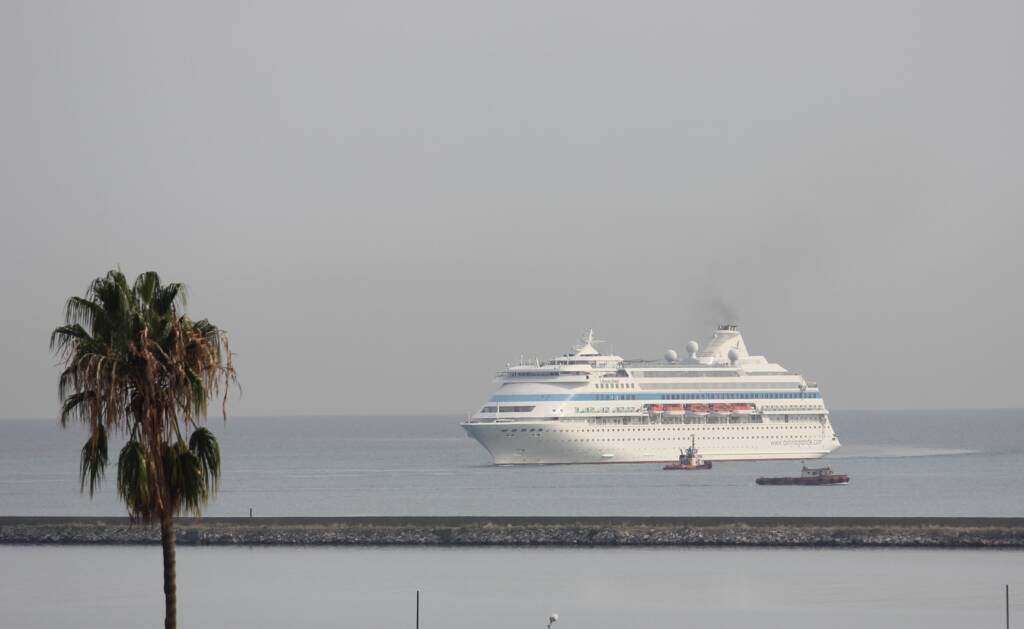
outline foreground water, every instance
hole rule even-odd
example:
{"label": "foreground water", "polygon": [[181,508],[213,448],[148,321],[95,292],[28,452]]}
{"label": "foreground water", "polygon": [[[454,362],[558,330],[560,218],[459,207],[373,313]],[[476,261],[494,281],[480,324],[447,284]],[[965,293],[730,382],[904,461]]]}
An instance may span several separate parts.
{"label": "foreground water", "polygon": [[[178,554],[179,625],[183,627],[414,627],[415,590],[422,590],[422,627],[507,629],[544,626],[548,613],[560,613],[556,628],[693,627],[777,627],[847,629],[886,627],[942,629],[1004,626],[1004,584],[1010,583],[1013,597],[1024,582],[1024,554],[1016,551],[628,549],[474,549],[242,548],[184,547]],[[114,629],[157,625],[163,611],[159,549],[152,547],[0,547],[0,625],[8,627],[66,627]],[[1019,618],[1024,606],[1015,601],[1010,615]]]}
{"label": "foreground water", "polygon": [[[708,472],[663,472],[658,465],[620,465],[495,467],[484,449],[465,436],[454,417],[381,417],[243,418],[210,422],[222,443],[225,470],[221,491],[206,513],[213,515],[247,515],[251,507],[257,516],[346,515],[589,515],[1024,516],[1024,492],[1020,480],[1024,462],[1024,411],[836,411],[832,419],[845,446],[826,460],[853,479],[847,487],[758,487],[753,480],[760,475],[790,475],[799,471],[799,462],[718,463]],[[113,467],[101,492],[92,501],[78,492],[77,455],[85,437],[81,429],[60,432],[53,421],[0,420],[0,515],[123,515],[113,491]],[[111,459],[116,460],[117,444],[111,444]]]}

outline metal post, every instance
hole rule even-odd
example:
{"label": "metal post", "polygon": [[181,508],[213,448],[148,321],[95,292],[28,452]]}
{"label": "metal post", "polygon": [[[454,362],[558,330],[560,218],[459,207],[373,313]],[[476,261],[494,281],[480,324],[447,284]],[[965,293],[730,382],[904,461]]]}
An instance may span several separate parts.
{"label": "metal post", "polygon": [[1005,590],[1005,595],[1006,617],[1006,629],[1009,629],[1010,625],[1009,618],[1009,587],[1006,583]]}
{"label": "metal post", "polygon": [[416,629],[419,629],[420,623],[420,592],[418,589],[416,592]]}

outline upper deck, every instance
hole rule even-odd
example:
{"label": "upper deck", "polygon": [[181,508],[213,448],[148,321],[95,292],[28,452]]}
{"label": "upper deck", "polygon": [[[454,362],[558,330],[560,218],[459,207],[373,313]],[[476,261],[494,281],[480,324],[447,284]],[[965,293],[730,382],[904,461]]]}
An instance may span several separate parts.
{"label": "upper deck", "polygon": [[[784,387],[805,389],[814,385],[778,364],[770,363],[762,356],[751,356],[736,325],[719,326],[703,351],[694,340],[686,344],[687,356],[681,359],[674,350],[666,350],[664,358],[654,360],[640,359],[627,360],[617,355],[603,354],[595,348],[596,341],[592,329],[572,351],[550,360],[510,365],[496,375],[496,381],[512,388],[530,382],[566,385],[575,388],[589,384],[597,388],[657,389],[662,388],[745,388],[764,385],[770,388]],[[626,386],[614,387],[616,383],[630,383]]]}
{"label": "upper deck", "polygon": [[571,351],[549,360],[521,361],[496,374],[499,387],[485,405],[468,418],[466,423],[563,422],[606,423],[622,426],[717,425],[726,424],[767,426],[773,422],[806,421],[827,422],[827,410],[816,385],[761,356],[750,355],[736,326],[720,326],[702,351],[694,340],[686,344],[686,356],[681,358],[674,350],[668,350],[660,360],[628,359],[598,351],[592,330]]}

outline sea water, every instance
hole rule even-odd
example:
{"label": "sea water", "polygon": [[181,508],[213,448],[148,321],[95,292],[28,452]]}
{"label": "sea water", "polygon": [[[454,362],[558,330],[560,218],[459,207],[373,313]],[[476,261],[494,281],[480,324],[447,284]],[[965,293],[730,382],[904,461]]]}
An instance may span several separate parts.
{"label": "sea water", "polygon": [[[421,590],[421,628],[502,629],[543,628],[551,612],[561,616],[553,629],[657,627],[860,629],[867,627],[911,629],[956,629],[1004,626],[1004,584],[1011,584],[1011,616],[1016,624],[1024,615],[1024,552],[963,550],[629,549],[587,549],[285,548],[179,547],[177,560],[179,626],[188,628],[263,627],[409,627],[415,627],[415,591]],[[159,547],[0,547],[0,627],[111,629],[160,626],[163,612]]]}
{"label": "sea water", "polygon": [[[654,464],[494,466],[485,450],[461,431],[458,417],[277,417],[212,419],[209,425],[221,441],[224,473],[220,491],[205,513],[222,516],[277,516],[410,515],[596,515],[877,516],[1024,516],[1024,411],[834,411],[831,418],[844,447],[821,461],[852,477],[849,485],[829,487],[761,487],[753,482],[757,476],[799,474],[800,461],[716,463],[711,471],[669,472]],[[104,485],[93,499],[79,493],[78,455],[87,435],[80,426],[62,432],[53,420],[0,420],[0,515],[124,515],[113,489],[118,443],[111,443],[111,465]]]}
{"label": "sea water", "polygon": [[[492,628],[544,627],[551,612],[561,614],[554,629],[653,626],[862,628],[866,626],[937,629],[1004,625],[1004,584],[1011,583],[1011,616],[1024,614],[1018,593],[1024,586],[1024,551],[865,549],[858,550],[649,548],[594,549],[261,547],[182,547],[177,551],[180,627],[414,627],[415,590],[422,591],[421,627]],[[207,512],[214,515],[336,515],[757,515],[1024,516],[1020,471],[1024,466],[1024,411],[836,411],[832,419],[845,446],[825,460],[852,478],[850,485],[834,487],[759,487],[756,476],[797,473],[800,462],[718,463],[709,472],[663,472],[658,465],[608,465],[495,467],[479,445],[463,435],[455,417],[402,417],[235,418],[210,423],[223,444],[223,486]],[[157,547],[0,546],[0,627],[74,627],[111,629],[159,625],[163,610],[160,554]],[[79,428],[61,432],[51,420],[0,420],[0,515],[123,515],[112,488],[113,466],[103,489],[91,500],[78,491],[77,456],[86,434]]]}

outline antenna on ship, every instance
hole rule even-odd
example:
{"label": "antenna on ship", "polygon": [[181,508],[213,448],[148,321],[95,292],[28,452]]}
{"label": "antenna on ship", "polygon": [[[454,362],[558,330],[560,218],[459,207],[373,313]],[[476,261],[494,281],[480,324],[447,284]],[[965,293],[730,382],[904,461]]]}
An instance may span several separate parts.
{"label": "antenna on ship", "polygon": [[573,348],[577,353],[588,347],[596,351],[595,345],[605,342],[595,338],[593,328],[589,328],[581,340],[579,345],[578,345]]}

